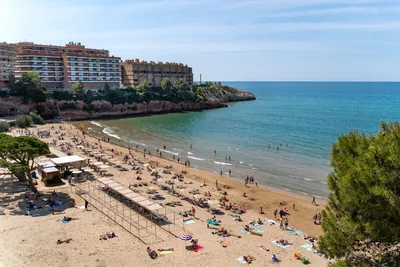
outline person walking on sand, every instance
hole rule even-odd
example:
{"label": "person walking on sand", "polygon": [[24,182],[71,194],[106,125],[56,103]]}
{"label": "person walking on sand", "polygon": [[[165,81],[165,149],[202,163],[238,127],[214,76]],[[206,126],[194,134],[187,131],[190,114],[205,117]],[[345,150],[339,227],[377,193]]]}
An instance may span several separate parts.
{"label": "person walking on sand", "polygon": [[260,214],[264,214],[263,207],[263,205],[260,205]]}
{"label": "person walking on sand", "polygon": [[316,223],[317,219],[317,215],[316,213],[313,217],[314,224],[317,224],[317,221]]}
{"label": "person walking on sand", "polygon": [[85,201],[85,210],[89,209],[88,208],[89,203],[86,199]]}
{"label": "person walking on sand", "polygon": [[278,209],[275,209],[273,213],[276,220],[277,210]]}
{"label": "person walking on sand", "polygon": [[321,213],[318,213],[317,217],[318,223],[319,224],[321,224]]}
{"label": "person walking on sand", "polygon": [[285,229],[289,228],[288,227],[288,218],[285,218]]}
{"label": "person walking on sand", "polygon": [[232,173],[231,169],[229,169],[229,177],[231,177],[231,173]]}
{"label": "person walking on sand", "polygon": [[317,205],[316,202],[316,197],[314,196],[313,195],[312,204]]}
{"label": "person walking on sand", "polygon": [[296,211],[295,204],[294,202],[293,205],[293,211]]}
{"label": "person walking on sand", "polygon": [[216,179],[216,186],[218,189],[218,181]]}
{"label": "person walking on sand", "polygon": [[222,177],[223,173],[222,169],[220,172],[220,176]]}
{"label": "person walking on sand", "polygon": [[196,219],[196,215],[195,217],[196,211],[194,207],[192,207],[192,214],[195,219]]}

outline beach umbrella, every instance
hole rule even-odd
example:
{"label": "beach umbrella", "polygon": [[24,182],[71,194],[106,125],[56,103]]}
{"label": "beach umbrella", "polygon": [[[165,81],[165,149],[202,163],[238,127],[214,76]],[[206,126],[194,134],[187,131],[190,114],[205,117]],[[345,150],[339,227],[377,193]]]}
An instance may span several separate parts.
{"label": "beach umbrella", "polygon": [[192,235],[188,234],[181,234],[183,235],[179,236],[180,239],[186,242],[187,241],[193,240],[191,239],[193,238]]}

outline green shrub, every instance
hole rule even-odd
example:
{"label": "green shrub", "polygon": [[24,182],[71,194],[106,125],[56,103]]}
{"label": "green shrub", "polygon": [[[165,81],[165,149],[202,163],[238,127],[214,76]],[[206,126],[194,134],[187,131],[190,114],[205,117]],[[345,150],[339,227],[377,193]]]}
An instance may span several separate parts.
{"label": "green shrub", "polygon": [[45,186],[58,185],[63,183],[63,181],[62,181],[60,176],[58,175],[52,178],[47,178],[49,177],[43,178],[42,179],[42,180],[45,185]]}
{"label": "green shrub", "polygon": [[34,124],[38,125],[42,125],[46,123],[45,122],[43,118],[39,115],[35,113],[31,112],[29,116],[30,116]]}
{"label": "green shrub", "polygon": [[0,132],[8,132],[9,128],[9,124],[7,122],[3,121],[1,121],[0,124]]}
{"label": "green shrub", "polygon": [[20,128],[25,128],[29,127],[33,125],[33,122],[31,117],[27,115],[19,115],[16,120],[16,126]]}
{"label": "green shrub", "polygon": [[59,108],[62,110],[72,110],[76,109],[76,105],[73,103],[65,103]]}

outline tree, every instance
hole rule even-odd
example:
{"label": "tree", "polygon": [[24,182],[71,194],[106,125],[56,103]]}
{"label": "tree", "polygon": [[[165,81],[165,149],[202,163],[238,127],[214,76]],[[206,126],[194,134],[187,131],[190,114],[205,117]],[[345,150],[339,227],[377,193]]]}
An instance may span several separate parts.
{"label": "tree", "polygon": [[400,127],[398,122],[389,124],[382,122],[380,131],[375,135],[369,136],[355,132],[351,132],[338,138],[337,142],[333,144],[331,152],[331,164],[334,169],[328,176],[328,184],[332,192],[329,197],[329,201],[323,214],[323,227],[324,233],[320,239],[319,248],[327,255],[338,260],[335,266],[385,266],[400,266]]}
{"label": "tree", "polygon": [[19,115],[16,119],[16,126],[20,128],[27,128],[33,125],[33,122],[31,117],[27,115]]}
{"label": "tree", "polygon": [[72,88],[74,92],[76,97],[79,99],[83,99],[85,97],[86,93],[83,83],[80,80],[79,82],[75,82],[72,84]]}
{"label": "tree", "polygon": [[10,86],[10,94],[22,98],[23,102],[26,103],[30,100],[37,102],[42,102],[46,101],[47,97],[44,87],[39,80],[39,74],[34,71],[30,71],[32,72],[27,72],[23,74],[21,78],[15,81],[12,81],[13,85]]}
{"label": "tree", "polygon": [[0,133],[4,132],[8,132],[9,128],[9,124],[8,123],[4,121],[0,121]]}
{"label": "tree", "polygon": [[33,123],[37,125],[41,125],[45,124],[45,122],[43,118],[39,115],[33,112],[32,111],[29,115],[32,120]]}
{"label": "tree", "polygon": [[110,93],[111,92],[111,88],[109,84],[109,83],[106,82],[104,86],[103,93],[106,94]]}
{"label": "tree", "polygon": [[172,89],[171,88],[173,87],[173,85],[171,81],[170,78],[166,77],[164,77],[161,81],[161,86],[164,91],[168,91]]}
{"label": "tree", "polygon": [[[0,134],[0,166],[7,168],[15,175],[16,175],[21,182],[28,182],[31,189],[34,193],[39,193],[35,186],[32,179],[31,172],[36,168],[34,160],[38,157],[50,154],[49,150],[48,145],[40,140],[33,137],[25,136],[14,137],[6,134]],[[22,176],[18,175],[22,173]]]}

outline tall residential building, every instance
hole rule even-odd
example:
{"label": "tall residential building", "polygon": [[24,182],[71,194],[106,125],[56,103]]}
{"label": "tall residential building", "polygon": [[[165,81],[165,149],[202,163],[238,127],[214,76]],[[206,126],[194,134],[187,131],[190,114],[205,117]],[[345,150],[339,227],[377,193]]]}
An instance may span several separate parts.
{"label": "tall residential building", "polygon": [[7,88],[8,86],[8,81],[9,75],[14,73],[16,54],[16,47],[14,44],[10,44],[3,42],[4,43],[0,43],[0,88]]}
{"label": "tall residential building", "polygon": [[173,84],[179,79],[184,80],[187,84],[192,85],[193,83],[193,77],[192,68],[185,65],[181,63],[170,63],[168,62],[164,63],[160,62],[156,63],[152,61],[149,62],[145,61],[141,61],[138,59],[133,60],[127,60],[122,63],[122,84],[125,86],[136,86],[146,80],[150,86],[160,86],[161,80],[165,77],[169,77]]}
{"label": "tall residential building", "polygon": [[16,69],[15,73],[17,77],[21,77],[23,73],[30,71],[35,71],[39,73],[39,80],[43,83],[46,88],[71,88],[72,83],[81,81],[86,88],[101,89],[107,83],[112,87],[119,87],[121,82],[121,72],[120,63],[121,59],[118,57],[110,56],[108,50],[87,48],[80,43],[76,43],[70,42],[64,46],[44,45],[36,44],[29,42],[17,43]]}

